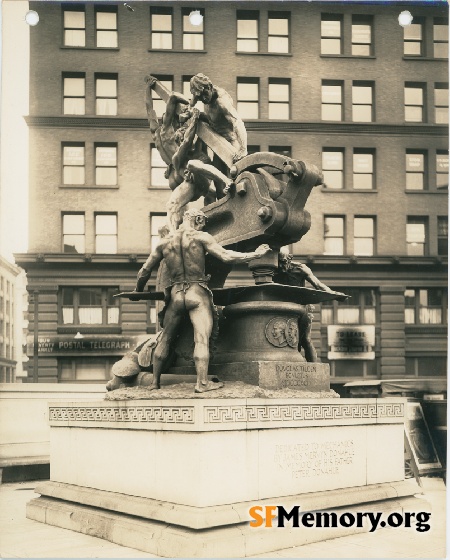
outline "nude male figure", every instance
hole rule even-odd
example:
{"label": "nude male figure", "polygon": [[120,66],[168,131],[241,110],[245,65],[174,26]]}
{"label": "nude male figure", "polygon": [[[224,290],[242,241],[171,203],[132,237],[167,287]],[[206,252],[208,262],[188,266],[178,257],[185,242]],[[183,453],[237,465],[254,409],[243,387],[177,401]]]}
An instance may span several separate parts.
{"label": "nude male figure", "polygon": [[[146,76],[146,106],[148,118],[153,140],[163,160],[168,166],[166,173],[166,177],[173,192],[170,197],[167,206],[168,221],[171,231],[175,231],[182,221],[182,217],[188,203],[196,200],[202,196],[207,197],[210,189],[210,182],[213,178],[222,193],[226,193],[233,181],[212,165],[204,144],[200,139],[195,140],[199,111],[190,109],[188,100],[180,93],[172,92],[167,103],[166,110],[160,123],[153,106],[151,91],[157,79],[152,76]],[[178,116],[177,109],[179,104],[185,105],[186,109]]]}
{"label": "nude male figure", "polygon": [[169,354],[171,345],[177,335],[183,317],[188,314],[194,330],[194,359],[197,375],[195,392],[204,392],[220,388],[223,384],[210,382],[207,377],[210,354],[209,341],[213,326],[213,308],[212,295],[207,285],[208,279],[205,275],[205,256],[207,252],[226,263],[243,263],[262,256],[270,251],[269,245],[262,245],[253,252],[243,253],[224,249],[212,236],[202,230],[206,222],[206,216],[201,210],[191,209],[184,214],[183,221],[177,231],[162,239],[139,272],[136,287],[137,292],[143,291],[152,271],[159,262],[164,259],[171,277],[170,298],[165,314],[162,334],[154,351],[153,364],[153,382],[149,389],[159,389],[162,369]]}
{"label": "nude male figure", "polygon": [[247,134],[244,123],[238,114],[231,97],[224,89],[213,85],[210,78],[200,73],[191,78],[190,83],[190,89],[193,97],[190,103],[193,107],[199,99],[205,106],[205,114],[212,129],[227,140],[236,150],[233,160],[236,161],[247,155]]}

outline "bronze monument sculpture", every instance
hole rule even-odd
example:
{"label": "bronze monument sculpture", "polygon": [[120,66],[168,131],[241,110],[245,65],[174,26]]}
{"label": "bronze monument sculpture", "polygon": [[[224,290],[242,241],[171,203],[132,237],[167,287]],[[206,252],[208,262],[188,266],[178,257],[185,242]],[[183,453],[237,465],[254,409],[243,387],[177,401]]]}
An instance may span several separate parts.
{"label": "bronze monument sculpture", "polygon": [[[196,373],[195,392],[201,393],[222,388],[224,384],[212,375],[228,380],[240,380],[263,387],[281,388],[290,386],[283,373],[283,366],[298,368],[306,362],[311,365],[300,389],[329,390],[328,366],[319,362],[311,337],[314,303],[347,297],[320,282],[306,265],[294,261],[285,246],[298,241],[310,229],[311,217],[304,207],[311,190],[322,183],[322,175],[315,166],[270,152],[260,152],[247,156],[245,127],[228,93],[201,73],[191,79],[191,102],[181,94],[167,91],[152,75],[146,78],[146,108],[154,142],[167,166],[166,174],[172,191],[167,208],[168,225],[159,243],[139,272],[135,291],[118,295],[132,300],[149,299],[165,301],[160,316],[161,331],[115,365],[108,389],[140,385],[152,390],[160,389],[161,374],[169,371],[176,374]],[[255,281],[255,286],[223,287],[233,264],[248,262]],[[152,106],[152,88],[167,103],[166,111],[160,123]],[[152,271],[159,265],[156,292],[143,291]],[[205,205],[202,210],[187,210],[188,203],[205,196]],[[205,105],[205,113],[200,113],[194,106],[200,99]],[[207,152],[208,146],[214,153],[213,166]],[[305,279],[313,288],[305,288]],[[221,308],[220,319],[216,308]]]}

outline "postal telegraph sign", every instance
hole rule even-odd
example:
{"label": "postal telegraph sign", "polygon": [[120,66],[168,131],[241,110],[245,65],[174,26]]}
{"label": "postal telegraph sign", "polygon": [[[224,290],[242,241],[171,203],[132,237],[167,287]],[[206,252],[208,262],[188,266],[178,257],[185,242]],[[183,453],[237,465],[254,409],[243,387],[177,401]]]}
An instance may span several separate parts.
{"label": "postal telegraph sign", "polygon": [[358,326],[338,325],[328,325],[328,359],[354,359],[375,360],[375,326],[371,325]]}
{"label": "postal telegraph sign", "polygon": [[[44,355],[79,354],[77,353],[87,354],[98,353],[112,355],[122,355],[127,352],[131,351],[140,343],[148,337],[140,337],[113,335],[109,336],[95,335],[86,335],[81,339],[75,339],[73,335],[51,335],[49,336],[43,336],[38,338],[38,355]],[[33,355],[33,337],[29,337],[27,341],[27,351],[28,355]]]}

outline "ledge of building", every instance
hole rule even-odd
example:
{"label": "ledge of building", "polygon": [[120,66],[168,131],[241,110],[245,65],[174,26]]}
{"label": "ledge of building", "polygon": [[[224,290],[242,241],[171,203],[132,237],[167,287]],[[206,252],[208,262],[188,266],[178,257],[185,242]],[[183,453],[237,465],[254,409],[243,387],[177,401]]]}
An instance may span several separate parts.
{"label": "ledge of building", "polygon": [[[327,121],[323,122],[307,122],[288,120],[276,120],[261,119],[257,120],[245,120],[246,130],[256,132],[261,131],[291,133],[298,132],[349,134],[392,135],[426,135],[447,137],[449,126],[425,123],[408,123],[400,122],[396,124],[388,123],[360,123]],[[25,119],[29,127],[58,128],[101,128],[124,129],[148,129],[148,119],[136,117],[72,116],[65,115],[63,116],[26,116]]]}
{"label": "ledge of building", "polygon": [[[66,266],[70,264],[81,264],[85,266],[94,265],[111,265],[132,263],[135,267],[137,263],[144,263],[149,254],[135,254],[131,255],[127,253],[115,254],[85,254],[63,253],[20,253],[14,255],[17,263],[22,266],[41,268],[50,264]],[[342,256],[328,255],[302,255],[298,257],[304,260],[309,264],[322,265],[362,266],[389,266],[426,267],[447,266],[448,256],[426,256],[422,257],[408,256],[356,256],[346,255]]]}

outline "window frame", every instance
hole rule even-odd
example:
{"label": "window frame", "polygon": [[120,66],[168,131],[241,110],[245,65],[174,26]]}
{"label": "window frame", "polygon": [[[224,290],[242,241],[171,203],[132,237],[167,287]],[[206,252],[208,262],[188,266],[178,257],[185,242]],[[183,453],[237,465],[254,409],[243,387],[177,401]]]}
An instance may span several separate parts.
{"label": "window frame", "polygon": [[[434,83],[434,120],[436,124],[449,125],[449,83]],[[444,104],[438,103],[437,98],[436,92],[440,90],[448,92],[444,96]],[[447,118],[443,120],[438,120],[437,116],[438,114],[438,109],[445,109],[444,114]]]}
{"label": "window frame", "polygon": [[[95,186],[99,187],[110,188],[118,187],[119,176],[118,167],[119,156],[118,149],[118,142],[94,142],[94,166]],[[97,148],[115,148],[116,154],[116,162],[115,166],[109,165],[98,165],[97,156]],[[106,169],[115,169],[116,173],[116,183],[99,183],[97,176],[97,168]]]}
{"label": "window frame", "polygon": [[[437,216],[437,254],[440,256],[448,256],[448,216]],[[445,222],[446,233],[441,233],[441,229],[440,224]],[[443,247],[443,250],[440,248]]]}
{"label": "window frame", "polygon": [[[322,80],[321,85],[321,120],[327,122],[344,122],[344,82],[336,80]],[[324,88],[328,86],[331,87],[340,87],[340,103],[336,103],[328,101],[324,101]],[[324,108],[328,106],[340,107],[340,119],[324,119]]]}
{"label": "window frame", "polygon": [[[166,109],[166,104],[157,93],[154,88],[151,88],[151,96],[152,100],[153,108],[158,118],[161,119]],[[174,90],[174,75],[165,75],[159,74],[154,76],[163,85],[170,91]]]}
{"label": "window frame", "polygon": [[[425,150],[410,149],[406,149],[405,154],[405,190],[408,192],[422,192],[428,190],[428,152]],[[408,170],[408,156],[422,156],[423,160],[423,171],[416,171]],[[422,189],[408,188],[408,175],[419,175],[419,173],[422,177]]]}
{"label": "window frame", "polygon": [[[437,190],[448,189],[448,181],[449,173],[448,169],[449,157],[449,152],[446,150],[436,150],[436,186]],[[447,169],[441,172],[439,170],[438,157],[445,157],[447,161]],[[445,177],[447,179],[446,184],[440,185],[440,178],[441,176]]]}
{"label": "window frame", "polygon": [[[275,54],[290,54],[291,50],[291,42],[290,38],[291,32],[291,12],[275,11],[269,11],[267,17],[267,49],[268,53]],[[282,34],[270,33],[270,20],[287,20],[287,34]],[[270,48],[271,38],[283,38],[287,39],[287,50],[274,50]]]}
{"label": "window frame", "polygon": [[[321,13],[320,28],[320,56],[342,56],[343,52],[343,14],[331,13]],[[332,21],[338,21],[340,24],[340,30],[339,35],[324,35],[323,23]],[[339,41],[339,52],[324,52],[324,41]]]}
{"label": "window frame", "polygon": [[[94,235],[95,245],[94,243],[95,250],[95,254],[118,254],[118,212],[94,212]],[[98,233],[97,218],[100,216],[115,216],[115,233],[107,233],[109,234],[102,233]],[[106,236],[115,238],[115,251],[108,252],[106,253],[98,251],[97,244],[100,237],[106,237]]]}
{"label": "window frame", "polygon": [[[62,46],[69,48],[86,48],[86,13],[85,6],[81,4],[74,4],[72,5],[62,5]],[[82,12],[84,15],[84,28],[72,27],[66,27],[65,20],[65,12]],[[74,45],[66,43],[66,31],[80,31],[83,30],[84,34],[84,45]]]}
{"label": "window frame", "polygon": [[[86,72],[62,72],[62,90],[63,94],[62,99],[62,115],[86,115]],[[70,95],[66,94],[66,79],[82,79],[84,83],[83,85],[84,93],[83,95]],[[84,102],[83,107],[83,111],[74,113],[66,112],[65,107],[65,103],[66,99],[83,99]]]}
{"label": "window frame", "polygon": [[[287,78],[268,78],[268,118],[271,120],[289,120],[291,117],[291,79]],[[277,85],[287,86],[288,90],[288,101],[271,100],[270,93],[270,86],[275,86]],[[271,105],[274,106],[281,105],[285,108],[287,105],[288,113],[287,118],[275,118],[270,116],[271,110]]]}
{"label": "window frame", "polygon": [[[406,256],[418,257],[427,256],[429,253],[429,239],[428,216],[416,216],[407,216],[406,225]],[[424,239],[423,243],[408,241],[408,225],[421,225],[422,223],[424,226]],[[415,254],[410,252],[409,248],[414,245],[423,245],[423,254]]]}
{"label": "window frame", "polygon": [[[433,58],[440,60],[448,60],[448,24],[448,19],[444,18],[434,18],[433,23]],[[435,28],[438,26],[447,27],[447,39],[445,40],[440,39],[436,39]],[[444,47],[444,52],[447,56],[440,57],[436,55],[436,49],[437,45],[447,45],[445,49]]]}
{"label": "window frame", "polygon": [[[343,256],[347,254],[346,239],[346,219],[345,215],[334,215],[328,214],[323,216],[324,234],[323,233],[324,245],[324,250],[323,254],[329,256]],[[342,236],[335,236],[327,235],[327,219],[337,219],[341,220],[342,224]],[[326,238],[338,239],[342,239],[342,252],[336,253],[337,252],[331,253],[326,251]]]}
{"label": "window frame", "polygon": [[[423,287],[409,288],[407,287],[404,294],[405,301],[404,305],[405,311],[405,324],[407,327],[413,325],[429,326],[432,327],[438,325],[446,325],[448,298],[446,289],[442,287]],[[420,301],[420,292],[425,291],[429,292],[429,290],[438,290],[442,291],[442,302],[440,306],[434,305],[421,306]],[[421,308],[432,309],[441,309],[441,322],[422,322],[420,310]],[[414,305],[407,305],[406,297],[412,297],[406,295],[407,291],[414,291]],[[407,315],[407,310],[414,310],[414,321],[410,321]]]}
{"label": "window frame", "polygon": [[[85,286],[60,285],[58,292],[58,323],[59,327],[66,327],[88,329],[92,329],[108,327],[121,327],[121,305],[120,298],[116,298],[113,305],[108,305],[108,291],[113,291],[117,293],[120,291],[118,286],[93,286],[89,285]],[[79,311],[80,307],[101,307],[102,311],[102,323],[81,323]],[[95,306],[81,305],[80,300],[80,290],[84,289],[89,290],[100,290],[101,305]],[[72,305],[64,304],[63,290],[68,289],[73,290],[73,294]],[[118,317],[117,322],[108,322],[108,308],[118,308]],[[64,322],[63,311],[64,307],[73,309],[73,322]]]}
{"label": "window frame", "polygon": [[[414,17],[413,23],[404,27],[403,44],[403,56],[407,57],[418,58],[425,56],[425,18],[418,18]],[[420,39],[411,38],[407,37],[408,31],[409,33],[414,25],[420,26]],[[406,53],[406,45],[415,43],[419,45],[419,54],[412,54]]]}
{"label": "window frame", "polygon": [[[366,215],[355,215],[353,221],[353,245],[354,249],[353,252],[354,256],[359,256],[363,257],[372,256],[376,256],[377,253],[376,248],[377,233],[376,230],[376,216]],[[363,219],[372,221],[372,235],[356,235],[356,221],[359,220],[363,220]],[[356,252],[356,239],[372,239],[372,248],[371,253]]]}
{"label": "window frame", "polygon": [[[345,148],[339,147],[323,147],[322,150],[322,172],[324,176],[324,183],[326,190],[341,191],[345,190]],[[332,167],[328,167],[328,164],[325,164],[324,157],[326,153],[340,154],[342,159],[342,169],[333,169]],[[333,187],[331,182],[326,180],[327,172],[335,171],[340,172],[342,186],[338,187]]]}
{"label": "window frame", "polygon": [[[243,121],[244,120],[255,120],[260,118],[260,78],[244,77],[236,77],[236,108]],[[256,100],[239,100],[239,84],[251,84],[257,86],[257,96]],[[257,111],[257,117],[251,117],[242,116],[239,107],[243,104],[247,105],[249,104],[256,105]]]}
{"label": "window frame", "polygon": [[[194,10],[194,8],[181,7],[182,32],[182,47],[184,51],[191,51],[198,52],[205,51],[206,47],[205,46],[206,33],[205,32],[205,8],[196,8],[195,7],[195,11],[199,11],[203,17],[202,24],[202,31],[186,31],[185,26],[185,16],[189,17],[190,13]],[[196,35],[202,37],[202,49],[185,48],[184,44],[185,36],[187,35]]]}
{"label": "window frame", "polygon": [[[98,356],[67,357],[61,356],[57,358],[58,364],[58,383],[64,384],[65,383],[70,383],[99,384],[110,379],[111,375],[111,368],[118,359],[118,356],[104,357]],[[104,363],[104,378],[96,377],[89,379],[78,379],[76,375],[77,369],[77,364],[80,365],[80,360],[93,361],[97,361],[99,364]],[[67,364],[71,363],[71,367],[72,373],[69,379],[62,379],[62,370],[63,362]]]}
{"label": "window frame", "polygon": [[159,230],[164,224],[158,227],[156,235],[152,233],[153,228],[153,224],[152,222],[153,218],[158,217],[166,217],[167,219],[167,213],[163,212],[150,212],[149,219],[150,217],[150,248],[151,252],[154,250],[157,244],[157,239],[160,239],[159,232]]}
{"label": "window frame", "polygon": [[[67,212],[63,211],[61,214],[61,233],[62,253],[76,254],[85,254],[86,250],[86,217],[85,212],[73,212],[69,211]],[[83,233],[65,233],[65,216],[74,216],[74,215],[83,217]],[[65,243],[67,236],[78,236],[83,238],[83,251],[75,251],[75,253],[71,251],[64,251],[64,245],[71,246],[69,243]]]}
{"label": "window frame", "polygon": [[[164,179],[165,183],[163,184],[158,184],[153,182],[153,170],[160,169],[164,169],[164,174],[167,169],[167,165],[162,158],[155,144],[151,142],[150,147],[150,188],[155,189],[170,189],[168,179]],[[154,152],[158,154],[158,156],[161,161],[163,165],[156,165],[158,166],[153,165],[154,158],[153,155]]]}
{"label": "window frame", "polygon": [[[150,46],[151,50],[164,51],[172,51],[174,48],[174,13],[173,7],[150,6]],[[168,15],[171,19],[170,31],[166,30],[154,30],[153,25],[153,15]],[[154,46],[154,34],[165,35],[170,35],[170,48],[166,48]]]}
{"label": "window frame", "polygon": [[[363,15],[353,14],[351,24],[351,53],[353,57],[369,57],[373,56],[374,52],[374,46],[373,19],[374,19],[372,15]],[[369,43],[361,42],[354,41],[354,27],[359,26],[363,25],[370,27],[370,39]],[[354,46],[365,46],[368,45],[369,49],[368,54],[362,54],[354,53]]]}
{"label": "window frame", "polygon": [[[117,5],[96,5],[94,12],[95,42],[96,48],[101,49],[119,49],[119,16],[118,12]],[[116,17],[116,28],[99,28],[98,26],[97,15],[100,13],[114,13]],[[99,46],[99,32],[101,35],[102,32],[115,33],[116,40],[114,45]]]}
{"label": "window frame", "polygon": [[[353,179],[353,190],[368,192],[376,190],[376,150],[373,148],[353,148],[353,171],[352,175]],[[369,173],[365,173],[362,171],[355,171],[355,155],[360,155],[371,156],[372,162],[372,171]],[[371,187],[366,189],[367,188],[355,187],[355,176],[367,175],[371,175]]]}
{"label": "window frame", "polygon": [[[67,142],[65,141],[61,143],[61,184],[65,186],[82,186],[86,185],[86,147],[84,142]],[[83,165],[65,164],[65,148],[70,148],[72,147],[83,148]],[[65,182],[65,167],[78,167],[83,168],[84,179],[82,183],[73,183]]]}
{"label": "window frame", "polygon": [[[94,73],[95,93],[95,114],[98,116],[118,116],[118,95],[119,91],[118,74],[116,73]],[[98,96],[98,80],[106,80],[115,81],[116,95],[114,96]],[[111,114],[105,113],[100,113],[98,110],[98,101],[104,99],[115,99],[116,103],[116,109],[115,113]]]}
{"label": "window frame", "polygon": [[[405,122],[420,123],[426,122],[426,84],[421,82],[405,82],[404,89],[404,102]],[[413,89],[422,90],[422,104],[411,103],[407,103],[407,91],[408,89],[412,90]],[[410,107],[417,108],[421,107],[422,116],[420,120],[413,119],[407,118],[408,108]]]}
{"label": "window frame", "polygon": [[[375,122],[375,83],[368,81],[352,81],[352,122]],[[364,102],[358,102],[355,100],[356,94],[355,88],[367,88],[370,92],[370,103]],[[355,111],[357,107],[370,107],[370,120],[355,119]]]}
{"label": "window frame", "polygon": [[[240,10],[239,8],[236,12],[236,52],[241,53],[256,53],[260,52],[260,15],[259,11],[255,10]],[[239,35],[239,21],[256,21],[256,37],[242,36],[241,38]],[[240,48],[240,41],[256,41],[256,50],[248,50],[250,49],[242,50]]]}
{"label": "window frame", "polygon": [[[354,305],[347,305],[353,303],[350,298],[343,302],[332,300],[321,303],[320,316],[322,326],[335,325],[372,325],[377,326],[380,322],[380,298],[378,288],[362,287],[355,287],[351,286],[349,291],[352,290],[358,290],[359,301]],[[357,322],[351,323],[343,322],[339,321],[339,308],[344,308],[347,307],[359,308],[359,317]],[[365,313],[367,309],[374,309],[375,322],[366,322]],[[365,297],[368,292],[372,292],[375,299],[375,306],[366,305]],[[332,314],[331,321],[324,319],[323,309],[325,308],[332,309]],[[336,288],[339,290],[343,288]]]}

